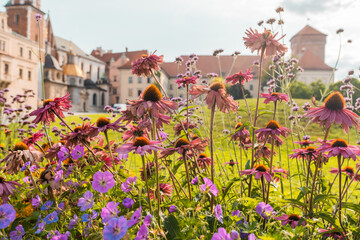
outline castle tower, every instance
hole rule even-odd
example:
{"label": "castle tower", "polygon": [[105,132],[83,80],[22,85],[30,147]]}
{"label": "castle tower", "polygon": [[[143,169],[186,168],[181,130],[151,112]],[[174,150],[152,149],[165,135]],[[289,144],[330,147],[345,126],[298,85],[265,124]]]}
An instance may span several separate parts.
{"label": "castle tower", "polygon": [[[15,32],[23,36],[36,42],[41,41],[39,42],[43,43],[43,39],[44,19],[44,15],[45,13],[40,10],[41,4],[41,0],[11,0],[5,5],[8,18],[8,24],[11,29]],[[40,14],[43,18],[37,24],[36,22],[36,14]],[[42,32],[39,37],[39,26]]]}
{"label": "castle tower", "polygon": [[325,61],[325,51],[326,39],[327,35],[322,33],[319,31],[308,25],[307,25],[290,39],[291,45],[292,54],[298,57],[299,58],[301,58],[303,54],[307,51],[311,52],[318,57],[323,61]]}

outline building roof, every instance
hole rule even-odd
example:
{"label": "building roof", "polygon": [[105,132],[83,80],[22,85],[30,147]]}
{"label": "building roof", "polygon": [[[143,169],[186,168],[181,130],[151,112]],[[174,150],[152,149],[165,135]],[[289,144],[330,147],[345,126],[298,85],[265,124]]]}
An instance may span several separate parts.
{"label": "building roof", "polygon": [[106,91],[104,92],[108,91],[100,87],[90,79],[86,79],[84,82],[84,85],[86,89],[97,89],[101,91]]}
{"label": "building roof", "polygon": [[49,54],[48,53],[45,57],[45,61],[44,68],[52,69],[56,69],[57,70],[62,71],[62,69],[59,64],[55,57],[54,57]]}
{"label": "building roof", "polygon": [[[240,71],[244,71],[253,66],[253,61],[259,60],[260,56],[248,55],[237,56],[233,66],[234,57],[229,55],[220,55],[221,71],[224,78],[228,75],[231,75]],[[202,75],[206,75],[208,73],[215,73],[220,75],[220,70],[218,61],[217,57],[209,55],[198,55],[199,59],[196,64],[197,69],[200,70]],[[168,77],[176,77],[178,73],[185,73],[185,62],[190,58],[187,56],[181,56],[184,60],[178,68],[178,64],[174,62],[165,62],[159,66],[167,73]],[[254,71],[256,75],[258,71]]]}
{"label": "building roof", "polygon": [[77,55],[100,63],[104,63],[103,62],[89,54],[86,53],[75,44],[71,41],[65,39],[58,36],[54,36],[55,40],[55,46],[57,50],[61,50],[66,52],[70,52],[70,50]]}
{"label": "building roof", "polygon": [[131,68],[131,66],[132,62],[133,62],[141,57],[142,55],[147,54],[148,54],[148,50],[130,51],[114,53],[110,52],[103,53],[99,50],[93,50],[91,54],[93,56],[99,59],[109,65],[111,61],[116,61],[120,58],[122,57],[126,57],[128,60],[120,67],[123,68]]}
{"label": "building roof", "polygon": [[320,35],[327,36],[327,35],[308,25],[307,25],[303,28],[290,39],[290,40],[297,36],[312,35]]}
{"label": "building roof", "polygon": [[306,50],[299,60],[299,66],[301,67],[305,70],[327,70],[331,71],[334,69],[329,66],[321,59],[309,50]]}
{"label": "building roof", "polygon": [[83,72],[82,71],[79,66],[78,66],[75,64],[65,64],[65,66],[64,64],[62,68],[63,70],[63,74],[66,75],[80,77],[84,78]]}

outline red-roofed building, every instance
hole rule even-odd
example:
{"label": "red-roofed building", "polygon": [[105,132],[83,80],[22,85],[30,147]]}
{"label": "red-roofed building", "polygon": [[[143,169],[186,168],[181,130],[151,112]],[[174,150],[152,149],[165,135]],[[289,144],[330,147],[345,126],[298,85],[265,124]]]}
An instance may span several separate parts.
{"label": "red-roofed building", "polygon": [[[124,103],[128,100],[133,100],[138,98],[143,90],[151,83],[152,83],[152,79],[144,76],[139,77],[132,74],[131,65],[135,60],[139,59],[143,55],[147,55],[149,51],[145,50],[133,51],[128,51],[128,49],[124,52],[113,53],[111,50],[105,51],[100,47],[99,47],[92,51],[91,55],[97,58],[106,63],[106,68],[105,73],[110,82],[111,87],[110,92],[110,104]],[[166,76],[162,74],[161,82],[165,89],[167,88],[167,79],[165,80]]]}
{"label": "red-roofed building", "polygon": [[307,25],[302,29],[290,39],[291,45],[292,55],[299,59],[299,66],[303,68],[304,72],[298,74],[297,80],[309,84],[316,81],[320,79],[326,84],[331,84],[334,80],[332,76],[333,69],[325,63],[325,51],[326,39],[327,35],[308,25]]}

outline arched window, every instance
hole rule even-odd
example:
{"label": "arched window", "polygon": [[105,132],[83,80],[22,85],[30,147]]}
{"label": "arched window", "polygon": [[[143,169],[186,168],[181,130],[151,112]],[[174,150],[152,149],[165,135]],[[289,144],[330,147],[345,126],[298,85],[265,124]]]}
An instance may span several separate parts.
{"label": "arched window", "polygon": [[93,95],[93,105],[96,106],[97,106],[97,95],[95,92]]}
{"label": "arched window", "polygon": [[102,93],[101,100],[101,105],[104,106],[105,104],[105,97],[104,93]]}

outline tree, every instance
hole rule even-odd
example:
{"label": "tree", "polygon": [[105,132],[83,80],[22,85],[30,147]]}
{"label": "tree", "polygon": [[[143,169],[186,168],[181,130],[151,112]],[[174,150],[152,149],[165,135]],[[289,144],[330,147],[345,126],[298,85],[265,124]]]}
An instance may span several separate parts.
{"label": "tree", "polygon": [[323,83],[321,79],[319,79],[315,82],[312,82],[310,85],[310,86],[313,96],[315,96],[316,100],[320,100],[322,96],[322,93],[323,95],[326,87],[324,83]]}
{"label": "tree", "polygon": [[[234,100],[243,99],[243,97],[241,89],[239,84],[234,85],[226,86],[227,93],[228,93],[234,97]],[[244,90],[246,97],[246,98],[250,98],[252,97],[249,91],[245,89],[245,92]]]}
{"label": "tree", "polygon": [[306,84],[302,82],[297,81],[293,81],[290,85],[290,89],[291,95],[293,98],[304,99],[310,99],[312,96],[312,91],[310,87]]}

